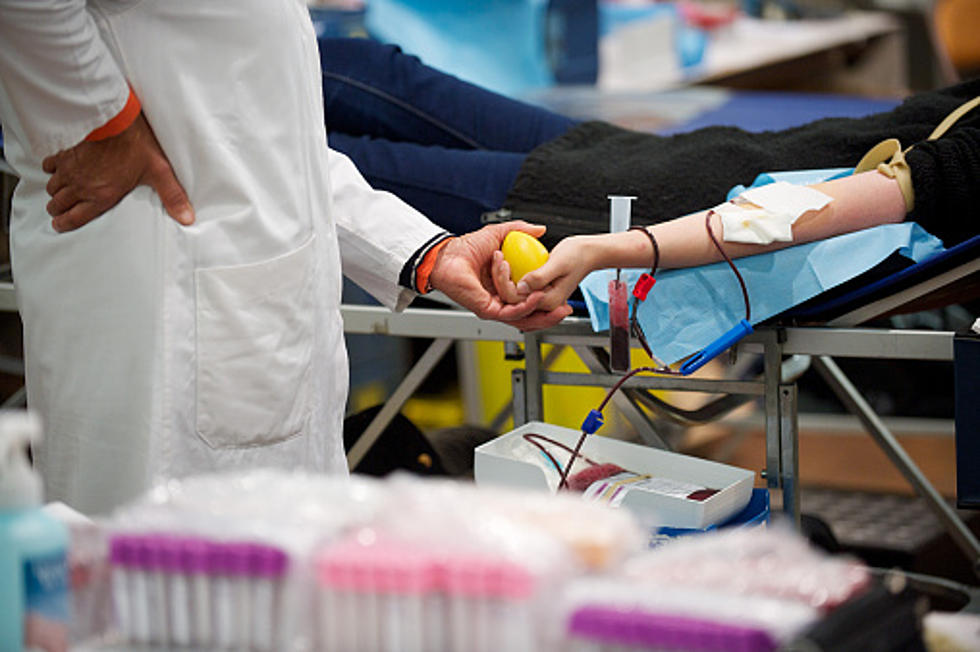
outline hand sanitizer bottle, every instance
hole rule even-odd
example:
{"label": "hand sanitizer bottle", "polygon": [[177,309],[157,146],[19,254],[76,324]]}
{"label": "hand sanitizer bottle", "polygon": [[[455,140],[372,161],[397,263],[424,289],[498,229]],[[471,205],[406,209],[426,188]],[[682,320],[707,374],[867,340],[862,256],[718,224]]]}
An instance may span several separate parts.
{"label": "hand sanitizer bottle", "polygon": [[68,650],[69,592],[67,559],[68,533],[64,524],[41,511],[42,491],[40,478],[32,469],[28,456],[30,442],[39,440],[41,430],[39,420],[32,414],[20,411],[0,412],[0,606],[0,650],[24,650],[28,652],[62,652]]}

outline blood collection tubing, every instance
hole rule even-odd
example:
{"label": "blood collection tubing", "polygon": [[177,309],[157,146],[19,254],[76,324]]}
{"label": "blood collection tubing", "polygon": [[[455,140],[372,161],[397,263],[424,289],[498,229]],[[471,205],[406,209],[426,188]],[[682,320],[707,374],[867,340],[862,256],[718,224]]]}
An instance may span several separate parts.
{"label": "blood collection tubing", "polygon": [[705,227],[709,237],[737,278],[743,297],[745,308],[745,317],[737,322],[732,328],[702,350],[684,362],[680,369],[681,375],[689,375],[753,331],[750,321],[751,317],[751,310],[746,283],[735,265],[723,248],[713,232],[710,221],[714,211],[709,209],[705,221]]}
{"label": "blood collection tubing", "polygon": [[659,367],[653,372],[666,375],[683,376],[689,375],[753,331],[750,321],[751,317],[751,308],[746,284],[741,274],[716,237],[711,226],[711,217],[716,213],[712,210],[708,210],[705,220],[705,229],[713,244],[735,275],[741,290],[745,307],[745,317],[735,324],[732,328],[685,361],[678,370],[672,369],[654,355],[646,339],[637,317],[639,303],[645,300],[655,282],[654,275],[659,264],[660,254],[659,247],[653,234],[645,227],[631,227],[631,230],[641,230],[650,240],[653,248],[654,262],[650,273],[641,275],[632,291],[635,298],[630,323],[631,332],[639,341],[647,354]]}
{"label": "blood collection tubing", "polygon": [[[655,373],[675,375],[687,375],[711,359],[701,352],[695,365],[688,365],[679,372],[662,365],[660,368],[648,367],[639,367],[628,372],[612,386],[597,409],[591,411],[584,421],[581,434],[570,458],[560,475],[559,488],[567,488],[567,478],[575,460],[579,455],[585,439],[589,434],[593,434],[602,424],[602,410],[618,389],[631,377],[643,371]],[[745,308],[745,318],[731,330],[705,350],[718,350],[714,354],[720,353],[719,342],[725,342],[726,348],[752,330],[750,323],[751,314],[750,303],[746,284],[739,271],[714,235],[710,222],[713,212],[708,210],[705,220],[705,228],[712,242],[734,273],[742,291]],[[656,267],[659,263],[660,251],[655,239],[648,229],[641,227],[652,242],[655,256],[652,272],[656,272]],[[644,291],[643,298],[647,295]]]}
{"label": "blood collection tubing", "polygon": [[[554,439],[535,433],[525,433],[523,437],[527,442],[538,448],[541,452],[550,462],[559,473],[561,473],[562,467],[551,453],[541,444],[537,440],[542,440],[548,443],[564,450],[574,456],[574,452],[572,448]],[[599,464],[585,455],[579,454],[580,458],[591,466],[595,466]]]}

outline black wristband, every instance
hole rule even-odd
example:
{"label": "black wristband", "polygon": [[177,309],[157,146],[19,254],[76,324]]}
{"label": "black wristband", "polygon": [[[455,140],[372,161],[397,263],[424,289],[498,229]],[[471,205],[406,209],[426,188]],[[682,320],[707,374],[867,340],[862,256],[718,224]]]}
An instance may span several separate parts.
{"label": "black wristband", "polygon": [[429,250],[444,240],[454,236],[446,230],[431,238],[415,251],[406,262],[401,269],[398,282],[401,286],[414,291],[418,291],[416,285],[416,274],[417,268]]}

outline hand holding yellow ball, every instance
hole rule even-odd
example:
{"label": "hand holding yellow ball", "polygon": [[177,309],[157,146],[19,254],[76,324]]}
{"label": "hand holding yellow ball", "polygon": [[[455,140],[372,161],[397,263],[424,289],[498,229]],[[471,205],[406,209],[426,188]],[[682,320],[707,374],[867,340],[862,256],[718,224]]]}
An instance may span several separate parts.
{"label": "hand holding yellow ball", "polygon": [[548,260],[549,254],[543,244],[534,237],[521,231],[511,231],[506,235],[501,247],[505,261],[509,264],[512,282],[518,283],[524,275],[540,267]]}

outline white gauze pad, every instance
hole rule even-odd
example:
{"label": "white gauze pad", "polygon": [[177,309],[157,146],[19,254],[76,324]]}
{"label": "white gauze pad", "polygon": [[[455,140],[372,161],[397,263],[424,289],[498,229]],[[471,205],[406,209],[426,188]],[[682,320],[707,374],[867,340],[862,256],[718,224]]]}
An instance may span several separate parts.
{"label": "white gauze pad", "polygon": [[792,241],[792,224],[803,214],[812,210],[820,210],[832,201],[831,197],[812,188],[780,181],[759,187],[746,190],[738,197],[755,205],[749,206],[730,203],[723,204],[713,209],[720,216],[723,227],[723,237],[725,241],[759,244],[768,244],[774,241]]}

